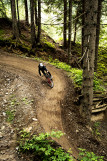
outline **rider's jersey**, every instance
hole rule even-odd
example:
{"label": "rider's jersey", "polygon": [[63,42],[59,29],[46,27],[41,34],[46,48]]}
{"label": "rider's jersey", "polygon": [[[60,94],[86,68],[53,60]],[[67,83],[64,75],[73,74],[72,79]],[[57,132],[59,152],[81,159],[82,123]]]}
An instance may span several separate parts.
{"label": "rider's jersey", "polygon": [[45,66],[41,67],[40,68],[40,64],[38,67],[40,76],[41,76],[41,70],[44,75],[46,70],[46,73],[48,71],[46,67]]}

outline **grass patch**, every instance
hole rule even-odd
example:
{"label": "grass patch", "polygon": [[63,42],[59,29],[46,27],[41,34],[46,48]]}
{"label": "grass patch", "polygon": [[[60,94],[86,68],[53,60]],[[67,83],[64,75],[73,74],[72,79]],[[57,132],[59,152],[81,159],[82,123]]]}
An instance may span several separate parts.
{"label": "grass patch", "polygon": [[23,99],[22,97],[22,102],[27,105],[30,104],[32,104],[34,100],[29,100],[28,98],[24,97]]}
{"label": "grass patch", "polygon": [[6,111],[7,121],[11,123],[12,123],[14,119],[15,115],[15,112],[17,111],[13,110],[8,110]]}

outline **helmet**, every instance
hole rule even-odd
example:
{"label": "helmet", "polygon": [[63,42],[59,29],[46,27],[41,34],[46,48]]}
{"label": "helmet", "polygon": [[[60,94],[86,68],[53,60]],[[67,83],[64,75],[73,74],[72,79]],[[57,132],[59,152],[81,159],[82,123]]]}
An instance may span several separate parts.
{"label": "helmet", "polygon": [[39,66],[42,67],[43,67],[43,63],[40,63]]}

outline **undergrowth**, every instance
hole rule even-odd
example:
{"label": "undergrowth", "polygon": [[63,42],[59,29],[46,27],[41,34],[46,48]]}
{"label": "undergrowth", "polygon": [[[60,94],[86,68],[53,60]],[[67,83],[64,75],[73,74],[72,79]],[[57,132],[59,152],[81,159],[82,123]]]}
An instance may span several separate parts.
{"label": "undergrowth", "polygon": [[[82,69],[72,68],[71,67],[71,66],[65,63],[61,62],[57,59],[53,60],[52,57],[49,57],[49,61],[50,63],[58,68],[62,69],[68,72],[69,72],[69,74],[74,82],[74,83],[76,87],[80,87],[81,89],[82,83],[83,75],[82,77],[83,70]],[[94,91],[103,91],[101,92],[105,91],[104,87],[102,87],[102,81],[99,79],[98,78],[96,73],[94,73]]]}
{"label": "undergrowth", "polygon": [[103,161],[103,158],[105,157],[101,156],[97,156],[92,152],[85,151],[87,150],[85,149],[79,148],[80,152],[79,151],[79,156],[78,160],[81,161]]}
{"label": "undergrowth", "polygon": [[55,49],[55,48],[54,44],[48,41],[47,40],[45,36],[41,41],[49,48]]}
{"label": "undergrowth", "polygon": [[[28,152],[27,153],[33,154],[33,158],[36,158],[36,161],[69,161],[73,161],[75,160],[73,156],[72,157],[72,153],[71,149],[67,152],[63,149],[59,145],[55,143],[55,141],[50,138],[59,138],[64,135],[61,131],[53,131],[50,133],[40,133],[39,136],[35,135],[31,136],[32,135],[24,130],[23,129],[20,133],[19,150],[20,152],[24,153]],[[103,161],[103,156],[97,156],[92,152],[88,152],[84,149],[79,148],[79,154],[78,161],[93,161],[91,160],[99,161]]]}
{"label": "undergrowth", "polygon": [[101,134],[99,130],[100,122],[95,122],[93,125],[92,132],[93,136],[97,138],[99,141],[101,137]]}
{"label": "undergrowth", "polygon": [[54,143],[56,142],[52,140],[51,137],[54,138],[54,137],[59,138],[63,135],[65,135],[60,131],[56,131],[58,132],[53,131],[50,133],[43,133],[39,134],[39,136],[36,135],[30,136],[30,133],[25,132],[27,131],[22,131],[20,132],[21,134],[21,138],[19,148],[20,152],[24,152],[22,153],[28,152],[33,154],[37,161],[41,160],[42,161],[73,161],[73,158],[70,153],[66,152],[59,146]]}
{"label": "undergrowth", "polygon": [[106,47],[102,46],[104,47],[99,47],[98,56],[98,61],[97,66],[98,64],[98,70],[97,68],[98,74],[99,76],[106,75],[107,75],[107,45]]}
{"label": "undergrowth", "polygon": [[0,30],[0,39],[3,39],[3,36],[4,32],[1,28]]}

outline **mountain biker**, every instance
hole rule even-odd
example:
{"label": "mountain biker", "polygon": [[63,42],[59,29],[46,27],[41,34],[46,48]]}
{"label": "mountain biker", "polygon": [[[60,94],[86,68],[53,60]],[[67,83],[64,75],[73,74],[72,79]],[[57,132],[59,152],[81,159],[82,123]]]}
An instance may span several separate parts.
{"label": "mountain biker", "polygon": [[46,73],[48,73],[51,78],[51,75],[49,71],[47,69],[45,65],[42,64],[44,63],[40,63],[38,67],[39,74],[41,77],[41,71],[43,73],[46,78]]}

